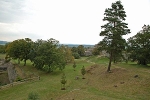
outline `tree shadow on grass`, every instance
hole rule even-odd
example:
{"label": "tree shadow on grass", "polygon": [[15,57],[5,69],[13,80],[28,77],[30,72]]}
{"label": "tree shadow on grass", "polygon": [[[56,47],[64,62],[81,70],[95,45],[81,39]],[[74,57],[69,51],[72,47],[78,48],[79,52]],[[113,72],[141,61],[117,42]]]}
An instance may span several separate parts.
{"label": "tree shadow on grass", "polygon": [[54,76],[57,75],[55,76],[62,74],[64,72],[60,70],[56,70],[47,74],[54,75]]}
{"label": "tree shadow on grass", "polygon": [[133,64],[128,64],[130,65],[137,68],[145,68],[150,69],[150,64],[146,65]]}

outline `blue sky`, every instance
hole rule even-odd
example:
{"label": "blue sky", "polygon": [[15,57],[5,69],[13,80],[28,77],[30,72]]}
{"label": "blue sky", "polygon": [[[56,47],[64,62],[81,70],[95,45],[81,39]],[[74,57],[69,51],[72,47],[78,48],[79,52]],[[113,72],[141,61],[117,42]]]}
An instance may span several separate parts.
{"label": "blue sky", "polygon": [[[61,0],[0,0],[0,40],[11,41],[15,40],[16,39],[26,38],[26,37],[30,38],[34,41],[38,39],[42,39],[46,40],[50,38],[53,38],[57,40],[61,43],[85,44],[95,44],[102,40],[102,37],[99,36],[100,30],[101,32],[101,27],[99,27],[105,23],[102,20],[104,16],[103,14],[104,14],[105,9],[111,7],[111,3],[115,2],[117,0]],[[150,26],[150,0],[121,0],[126,12],[127,16],[126,21],[129,25],[128,26],[131,30],[130,34],[126,36],[124,36],[126,39],[134,35],[139,31],[140,31],[143,25],[145,24],[149,24]]]}

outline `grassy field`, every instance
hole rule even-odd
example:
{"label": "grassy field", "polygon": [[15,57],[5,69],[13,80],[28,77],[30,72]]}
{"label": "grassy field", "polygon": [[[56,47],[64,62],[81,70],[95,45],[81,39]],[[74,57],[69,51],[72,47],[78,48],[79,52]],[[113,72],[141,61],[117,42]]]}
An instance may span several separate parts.
{"label": "grassy field", "polygon": [[[0,100],[27,100],[28,94],[32,92],[38,93],[40,100],[51,100],[149,100],[150,96],[150,68],[148,67],[137,65],[133,63],[129,63],[129,64],[124,63],[112,64],[112,73],[108,73],[106,72],[107,68],[108,60],[107,58],[91,57],[88,58],[83,58],[79,60],[76,60],[77,68],[76,66],[76,71],[74,71],[72,65],[74,64],[68,64],[65,69],[66,70],[61,71],[57,70],[52,73],[47,73],[37,70],[33,67],[29,61],[28,60],[27,66],[23,66],[23,64],[20,65],[20,68],[26,73],[33,73],[40,76],[41,77],[39,81],[34,81],[28,82],[12,87],[1,90],[0,91]],[[66,86],[66,90],[61,90],[61,86],[60,81],[63,71],[66,75],[67,82]],[[80,71],[83,65],[86,67],[87,72],[85,76],[86,79],[82,79],[82,76]],[[77,81],[75,78],[77,75],[79,78]],[[138,77],[133,77],[138,74]]]}
{"label": "grassy field", "polygon": [[0,58],[3,59],[5,58],[5,54],[1,54],[0,52]]}

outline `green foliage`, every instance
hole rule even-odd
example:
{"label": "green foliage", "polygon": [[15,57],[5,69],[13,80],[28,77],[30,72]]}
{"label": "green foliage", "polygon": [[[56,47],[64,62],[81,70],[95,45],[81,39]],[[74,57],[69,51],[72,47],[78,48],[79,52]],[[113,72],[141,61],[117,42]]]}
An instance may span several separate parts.
{"label": "green foliage", "polygon": [[18,59],[18,63],[20,63],[20,61],[24,61],[24,67],[26,64],[26,62],[29,58],[33,64],[37,69],[49,72],[53,72],[51,71],[58,69],[63,70],[65,67],[66,63],[73,62],[74,58],[73,57],[70,49],[68,48],[63,47],[58,45],[59,41],[52,39],[52,38],[46,41],[41,39],[42,40],[37,40],[36,42],[32,42],[32,40],[28,38],[24,38],[26,39],[19,39],[14,41],[10,43],[6,46],[6,58],[9,58]]}
{"label": "green foliage", "polygon": [[130,59],[132,59],[132,61],[136,61],[137,59],[138,63],[138,64],[147,65],[150,61],[150,51],[149,53],[150,49],[150,26],[148,25],[144,25],[142,30],[132,37],[131,36],[128,40],[128,51],[130,55]]}
{"label": "green foliage", "polygon": [[72,54],[71,48],[70,48],[67,46],[62,45],[60,47],[59,46],[60,52],[62,52],[65,58],[66,63],[70,63],[74,62],[74,56]]}
{"label": "green foliage", "polygon": [[61,87],[62,85],[61,89],[65,89],[65,85],[67,82],[66,77],[64,72],[61,78],[61,85],[62,83]]}
{"label": "green foliage", "polygon": [[97,45],[96,44],[92,52],[93,55],[99,55],[100,53],[99,46]]}
{"label": "green foliage", "polygon": [[5,45],[0,45],[0,53],[5,53]]}
{"label": "green foliage", "polygon": [[24,60],[24,67],[26,64],[26,60],[30,59],[29,58],[29,54],[31,49],[32,40],[28,38],[24,38],[26,39],[21,39],[15,40],[12,42],[6,45],[6,51],[5,49],[6,53],[6,57],[9,57],[14,59],[18,59],[18,63],[21,61],[19,60]]}
{"label": "green foliage", "polygon": [[73,55],[75,59],[79,59],[80,57],[80,55],[79,55],[77,47],[72,47],[71,50],[72,51],[72,55]]}
{"label": "green foliage", "polygon": [[22,57],[20,56],[21,54],[21,49],[22,49],[20,45],[19,44],[19,40],[14,40],[14,41],[10,43],[6,46],[6,51],[5,49],[6,53],[6,56],[7,58],[10,57],[14,59],[20,58],[19,59]]}
{"label": "green foliage", "polygon": [[84,78],[84,74],[85,76],[86,72],[84,65],[81,70],[81,74],[83,75],[83,80]]}
{"label": "green foliage", "polygon": [[77,47],[78,53],[81,57],[85,56],[85,50],[83,45],[80,45]]}
{"label": "green foliage", "polygon": [[116,60],[115,59],[117,55],[119,57],[122,53],[122,52],[125,48],[126,43],[125,39],[122,38],[122,36],[127,34],[131,32],[130,31],[127,26],[128,24],[123,21],[125,21],[126,13],[124,10],[123,5],[122,6],[121,1],[117,1],[114,3],[112,3],[111,8],[108,8],[105,10],[103,22],[104,21],[108,22],[104,25],[100,27],[103,29],[105,29],[100,32],[100,36],[104,36],[103,40],[99,43],[100,48],[106,51],[107,51],[107,54],[108,52],[110,56],[110,60],[107,71],[110,71],[111,63],[112,59]]}
{"label": "green foliage", "polygon": [[75,61],[73,65],[74,70],[75,72],[76,65]]}
{"label": "green foliage", "polygon": [[76,52],[74,52],[73,55],[75,59],[79,59],[80,57],[80,55]]}
{"label": "green foliage", "polygon": [[28,100],[39,100],[39,96],[36,92],[32,92],[28,94]]}
{"label": "green foliage", "polygon": [[51,72],[57,69],[58,67],[61,71],[62,70],[65,68],[66,62],[65,56],[63,52],[62,52],[60,48],[59,50],[58,44],[59,42],[57,40],[50,38],[52,39],[46,40],[48,41],[40,40],[36,41],[35,46],[33,47],[37,47],[32,50],[32,54],[34,59],[33,58],[34,66],[38,69],[43,70],[49,72]]}
{"label": "green foliage", "polygon": [[83,45],[79,45],[78,47],[72,47],[71,50],[73,55],[75,59],[79,59],[81,57],[85,56],[85,49]]}
{"label": "green foliage", "polygon": [[72,47],[71,49],[72,53],[78,52],[78,51],[77,47]]}
{"label": "green foliage", "polygon": [[17,76],[16,81],[21,81],[23,79],[19,76]]}

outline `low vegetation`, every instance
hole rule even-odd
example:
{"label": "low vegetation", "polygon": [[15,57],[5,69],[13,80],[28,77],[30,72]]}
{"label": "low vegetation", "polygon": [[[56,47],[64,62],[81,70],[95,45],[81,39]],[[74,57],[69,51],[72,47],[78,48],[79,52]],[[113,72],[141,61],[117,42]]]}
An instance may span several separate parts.
{"label": "low vegetation", "polygon": [[[63,71],[57,70],[51,73],[46,73],[42,71],[38,70],[28,61],[26,66],[23,66],[23,62],[21,62],[20,68],[26,73],[33,73],[40,76],[40,80],[38,81],[34,81],[28,82],[18,85],[0,90],[0,100],[26,100],[29,96],[29,94],[33,93],[37,93],[40,100],[68,100],[66,99],[73,100],[99,100],[99,99],[103,100],[107,100],[109,99],[114,100],[118,99],[127,100],[146,100],[150,98],[149,94],[150,92],[150,80],[149,76],[150,70],[149,66],[136,65],[138,64],[131,62],[127,63],[129,64],[123,63],[112,64],[112,68],[111,73],[107,73],[106,71],[108,63],[108,59],[107,58],[92,56],[94,57],[84,58],[86,57],[76,60],[76,71],[74,71],[72,67],[73,63],[67,65],[65,69]],[[61,91],[61,83],[60,83],[63,73],[65,73],[65,78],[68,82],[64,85],[66,90]],[[85,77],[86,77],[83,81],[82,77],[81,70],[83,66],[85,67],[86,71]],[[30,95],[30,97],[34,96],[36,95]],[[97,60],[95,59],[99,59],[99,63]]]}

